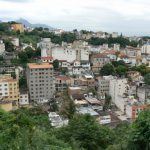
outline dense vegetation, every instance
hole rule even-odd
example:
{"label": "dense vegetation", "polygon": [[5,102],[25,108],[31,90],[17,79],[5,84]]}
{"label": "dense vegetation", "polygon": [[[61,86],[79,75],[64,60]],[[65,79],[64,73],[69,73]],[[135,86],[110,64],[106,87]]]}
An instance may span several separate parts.
{"label": "dense vegetation", "polygon": [[[26,31],[23,33],[16,32],[10,31],[10,24],[13,22],[8,22],[10,23],[0,23],[0,35],[10,36],[14,36],[19,37],[21,43],[32,43],[36,48],[36,44],[40,41],[41,38],[51,38],[52,42],[57,44],[61,44],[62,42],[63,41],[68,43],[72,43],[73,42],[77,39],[76,32],[77,31],[75,28],[74,32],[63,33],[60,35],[56,35],[52,32],[49,32],[47,28],[41,28],[43,27],[37,28],[30,32]],[[110,37],[105,39],[103,38],[93,37],[88,40],[89,44],[99,46],[97,45],[101,45],[107,43],[108,43],[110,47],[110,45],[118,43],[121,47],[125,47],[128,45],[135,47],[137,47],[137,46],[140,42],[131,41],[130,42],[128,38],[124,38],[121,34],[119,37],[115,38]],[[81,33],[85,34],[92,33],[92,31],[81,30]]]}
{"label": "dense vegetation", "polygon": [[138,43],[139,42],[131,41],[131,43],[128,39],[121,36],[120,37],[114,38],[110,37],[105,39],[103,38],[92,37],[91,39],[87,40],[89,43],[89,44],[94,45],[102,45],[107,43],[109,46],[113,44],[120,44],[121,47],[124,48],[128,45],[130,46],[137,47]]}
{"label": "dense vegetation", "polygon": [[102,67],[100,71],[100,75],[104,76],[111,75],[115,75],[120,77],[122,76],[126,77],[127,75],[127,71],[136,71],[140,72],[142,76],[145,76],[150,73],[150,71],[145,64],[140,64],[142,65],[136,66],[130,67],[130,66],[124,63],[124,61],[113,61],[113,62],[106,64]]}
{"label": "dense vegetation", "polygon": [[42,150],[102,150],[149,150],[150,135],[149,131],[150,123],[150,110],[141,113],[136,121],[131,125],[125,123],[117,126],[116,128],[110,129],[106,127],[99,125],[97,121],[89,115],[83,115],[75,114],[69,122],[68,126],[63,127],[58,129],[51,127],[50,123],[48,119],[48,115],[39,108],[33,108],[30,109],[24,108],[8,113],[0,110],[0,150]]}

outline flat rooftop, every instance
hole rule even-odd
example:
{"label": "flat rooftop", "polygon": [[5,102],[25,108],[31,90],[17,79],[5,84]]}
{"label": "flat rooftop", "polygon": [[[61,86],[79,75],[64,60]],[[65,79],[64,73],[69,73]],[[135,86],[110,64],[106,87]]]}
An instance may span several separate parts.
{"label": "flat rooftop", "polygon": [[99,116],[99,114],[91,108],[89,107],[79,107],[81,108],[77,109],[78,112],[82,114],[90,114],[92,116]]}
{"label": "flat rooftop", "polygon": [[30,69],[42,69],[49,68],[53,68],[53,65],[48,63],[29,63],[27,64]]}

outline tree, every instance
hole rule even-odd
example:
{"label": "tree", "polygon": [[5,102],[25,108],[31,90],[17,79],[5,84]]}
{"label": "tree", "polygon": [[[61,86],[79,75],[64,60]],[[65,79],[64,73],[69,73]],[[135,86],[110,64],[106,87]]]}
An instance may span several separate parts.
{"label": "tree", "polygon": [[115,70],[112,64],[107,64],[103,66],[100,71],[100,75],[105,76],[110,75],[114,75],[115,74]]}
{"label": "tree", "polygon": [[25,50],[26,54],[29,59],[33,57],[34,57],[35,53],[31,47],[29,47],[25,48]]}
{"label": "tree", "polygon": [[19,54],[18,55],[21,62],[27,62],[28,58],[28,54],[27,56],[26,52],[19,52]]}
{"label": "tree", "polygon": [[61,40],[68,43],[73,43],[76,39],[76,35],[73,33],[62,33],[61,36]]}
{"label": "tree", "polygon": [[14,49],[14,45],[8,40],[5,40],[4,43],[5,43],[5,47],[7,52],[12,52],[16,49]]}
{"label": "tree", "polygon": [[146,85],[150,85],[150,73],[146,74],[144,77],[144,81]]}
{"label": "tree", "polygon": [[21,77],[19,80],[19,88],[22,88],[23,89],[27,88],[27,81],[25,77]]}
{"label": "tree", "polygon": [[105,110],[110,109],[111,105],[111,99],[112,99],[110,95],[105,94],[105,101],[103,109]]}
{"label": "tree", "polygon": [[69,96],[67,92],[64,92],[62,98],[62,100],[60,110],[60,114],[64,116],[66,118],[67,118],[71,119],[74,115],[76,111],[75,103],[74,102]]}
{"label": "tree", "polygon": [[139,114],[139,116],[136,121],[132,124],[131,129],[131,131],[129,135],[128,145],[127,149],[130,150],[141,150],[141,149],[145,150],[149,150],[150,148],[150,134],[149,130],[150,124],[150,110],[145,110],[145,111]]}
{"label": "tree", "polygon": [[4,111],[0,110],[0,149],[3,150],[31,150],[81,150],[79,149],[72,149],[70,145],[57,138],[53,128],[51,127],[50,122],[48,119],[48,117],[47,113],[42,111],[40,108],[36,107],[37,108],[26,109],[28,108],[21,108],[15,111],[9,113]]}
{"label": "tree", "polygon": [[141,74],[142,75],[144,76],[145,75],[149,72],[146,65],[144,64],[141,65],[137,67],[137,72],[138,70]]}
{"label": "tree", "polygon": [[53,61],[53,66],[55,70],[59,69],[59,61],[57,59]]}
{"label": "tree", "polygon": [[125,76],[127,72],[127,67],[120,65],[116,68],[116,74],[118,74],[121,78],[121,76]]}
{"label": "tree", "polygon": [[86,115],[78,115],[80,114],[76,115],[70,120],[69,125],[65,127],[58,130],[58,135],[57,137],[61,139],[64,139],[65,142],[69,142],[71,145],[72,141],[73,140],[74,140],[78,143],[81,148],[85,148],[87,150],[97,150],[104,149],[112,142],[111,131],[107,128],[101,126],[97,123],[95,119],[88,114]]}

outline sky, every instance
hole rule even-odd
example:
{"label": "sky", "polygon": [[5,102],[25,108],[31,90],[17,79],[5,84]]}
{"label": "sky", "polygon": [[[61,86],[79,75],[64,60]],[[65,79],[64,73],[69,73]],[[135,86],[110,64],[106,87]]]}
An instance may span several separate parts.
{"label": "sky", "polygon": [[150,35],[150,10],[149,8],[150,4],[150,0],[0,0],[0,20],[6,21],[11,20],[15,20],[21,18],[27,19],[30,23],[43,23],[51,26],[57,28],[67,30],[67,31],[75,29],[79,30],[83,29],[95,31],[118,32],[127,35]]}

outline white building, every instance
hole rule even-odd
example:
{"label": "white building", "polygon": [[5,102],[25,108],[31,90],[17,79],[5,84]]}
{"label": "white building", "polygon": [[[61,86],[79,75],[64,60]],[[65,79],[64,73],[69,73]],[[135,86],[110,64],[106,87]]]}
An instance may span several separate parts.
{"label": "white building", "polygon": [[5,82],[4,80],[0,80],[0,97],[9,96],[9,85],[7,81]]}
{"label": "white building", "polygon": [[143,45],[141,49],[141,53],[146,54],[150,54],[150,44],[146,44],[144,45]]}
{"label": "white building", "polygon": [[64,120],[55,112],[49,112],[48,116],[52,126],[56,128],[62,127],[63,126],[68,125],[68,120]]}
{"label": "white building", "polygon": [[127,83],[127,79],[125,78],[123,79],[116,79],[110,80],[109,90],[109,94],[112,98],[112,102],[116,104],[116,105],[120,105],[118,104],[119,102],[118,96],[122,96],[124,94],[128,92],[129,87]]}
{"label": "white building", "polygon": [[41,48],[41,57],[50,57],[52,54],[51,48],[52,48],[54,44],[52,43],[50,38],[43,38],[41,42],[37,44],[38,45],[36,46]]}
{"label": "white building", "polygon": [[98,94],[99,98],[101,99],[105,99],[105,94],[107,94],[108,96],[109,92],[109,88],[110,80],[114,79],[114,77],[112,76],[102,76],[104,77],[99,77],[97,80]]}
{"label": "white building", "polygon": [[77,55],[75,50],[71,48],[65,48],[58,46],[60,47],[54,47],[52,50],[52,56],[54,59],[55,61],[55,59],[60,60],[66,60],[68,62],[74,62],[72,61],[76,60],[76,55]]}
{"label": "white building", "polygon": [[112,34],[112,38],[117,38],[118,36],[118,32],[113,32]]}
{"label": "white building", "polygon": [[22,105],[29,105],[29,97],[28,93],[20,93],[19,100],[19,104]]}
{"label": "white building", "polygon": [[12,44],[17,47],[19,46],[19,38],[12,38],[11,41]]}
{"label": "white building", "polygon": [[114,50],[116,51],[120,51],[120,44],[114,44],[113,47]]}
{"label": "white building", "polygon": [[5,51],[5,45],[1,39],[0,41],[0,55],[3,55]]}

